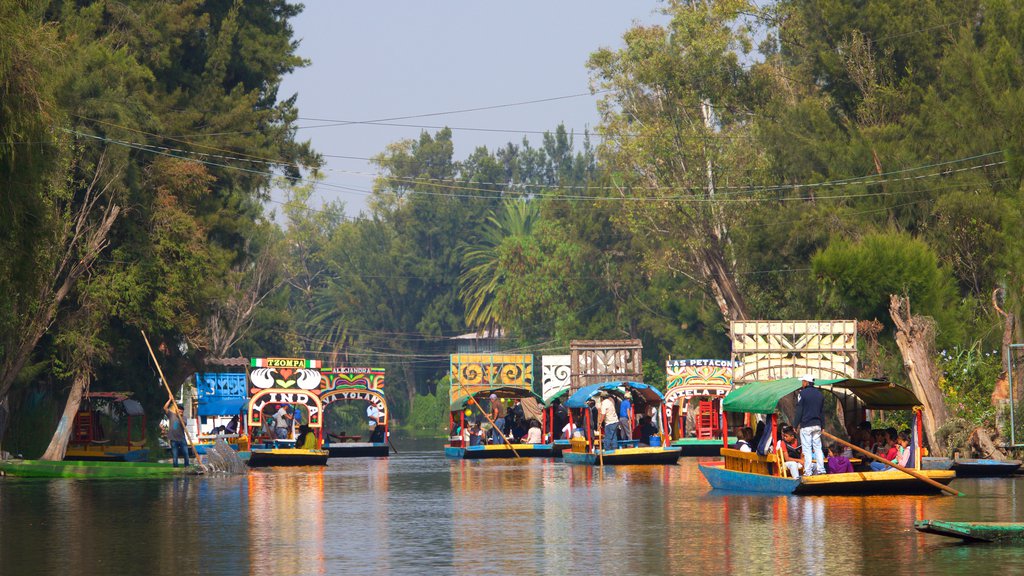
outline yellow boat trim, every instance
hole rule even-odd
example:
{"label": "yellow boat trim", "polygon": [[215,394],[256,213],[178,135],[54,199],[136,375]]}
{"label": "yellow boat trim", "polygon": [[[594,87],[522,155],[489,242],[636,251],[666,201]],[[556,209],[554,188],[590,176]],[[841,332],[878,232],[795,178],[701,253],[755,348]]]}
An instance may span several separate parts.
{"label": "yellow boat trim", "polygon": [[631,447],[627,448],[620,448],[610,451],[596,450],[595,454],[603,453],[610,456],[615,455],[628,455],[651,454],[667,452],[664,447]]}
{"label": "yellow boat trim", "polygon": [[[801,482],[806,485],[856,482],[865,481],[916,480],[914,477],[898,470],[888,470],[884,471],[859,472],[835,474],[826,474],[801,477]],[[947,470],[915,470],[924,476],[935,481],[951,480],[955,478],[955,471]]]}
{"label": "yellow boat trim", "polygon": [[[483,445],[484,450],[509,450],[509,445],[505,444],[492,444],[488,445]],[[534,444],[528,444],[514,443],[510,445],[515,449],[518,450],[530,450],[534,449]],[[474,447],[474,451],[479,448]]]}
{"label": "yellow boat trim", "polygon": [[325,450],[311,449],[281,448],[269,449],[263,449],[257,448],[253,450],[261,454],[284,455],[302,455],[325,456],[329,456],[329,451]]}

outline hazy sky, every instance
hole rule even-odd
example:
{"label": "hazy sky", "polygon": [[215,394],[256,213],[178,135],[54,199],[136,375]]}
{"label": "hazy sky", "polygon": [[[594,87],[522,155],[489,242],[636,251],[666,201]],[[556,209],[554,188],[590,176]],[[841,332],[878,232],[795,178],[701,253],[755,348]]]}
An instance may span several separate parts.
{"label": "hazy sky", "polygon": [[[620,47],[622,34],[635,22],[647,24],[666,21],[656,0],[519,0],[510,2],[456,0],[446,1],[351,1],[307,0],[304,12],[293,21],[300,54],[312,63],[286,78],[278,95],[283,98],[297,92],[300,117],[299,139],[311,139],[315,149],[326,156],[325,183],[317,190],[323,198],[344,201],[351,215],[362,210],[373,179],[373,168],[364,160],[382,151],[389,142],[417,137],[424,128],[432,133],[444,125],[453,127],[456,159],[463,159],[481,144],[492,150],[510,141],[520,142],[525,134],[534,145],[541,143],[541,135],[523,132],[551,130],[561,123],[578,134],[597,125],[596,99],[590,95],[525,105],[389,121],[413,126],[389,126],[358,124],[313,128],[331,121],[368,121],[525,102],[590,92],[585,60],[598,47]],[[510,132],[470,131],[457,128],[496,129]]]}

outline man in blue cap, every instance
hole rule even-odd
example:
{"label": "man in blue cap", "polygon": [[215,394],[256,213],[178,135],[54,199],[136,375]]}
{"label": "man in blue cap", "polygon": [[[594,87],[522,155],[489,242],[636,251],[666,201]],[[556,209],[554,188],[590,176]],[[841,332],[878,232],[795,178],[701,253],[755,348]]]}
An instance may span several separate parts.
{"label": "man in blue cap", "polygon": [[804,461],[804,475],[825,474],[826,472],[821,442],[821,433],[823,422],[822,412],[823,406],[823,394],[814,385],[814,377],[808,373],[801,377],[802,387],[798,395],[796,417]]}

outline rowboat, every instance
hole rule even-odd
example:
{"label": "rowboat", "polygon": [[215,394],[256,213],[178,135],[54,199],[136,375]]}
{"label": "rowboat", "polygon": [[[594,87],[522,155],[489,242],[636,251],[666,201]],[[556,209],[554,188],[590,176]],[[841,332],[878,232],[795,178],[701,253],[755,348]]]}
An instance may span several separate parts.
{"label": "rowboat", "polygon": [[1024,524],[1020,523],[985,522],[951,522],[936,520],[920,520],[914,522],[914,528],[920,532],[961,539],[966,542],[987,543],[1024,543]]}
{"label": "rowboat", "polygon": [[616,440],[613,448],[605,448],[603,443],[594,435],[589,406],[590,401],[603,393],[622,398],[627,387],[633,390],[633,401],[639,413],[645,413],[649,410],[654,410],[657,414],[657,420],[659,435],[663,429],[659,425],[664,422],[663,397],[660,391],[643,383],[636,382],[614,381],[585,386],[576,391],[566,402],[566,406],[570,411],[570,422],[574,424],[572,410],[582,411],[585,422],[586,438],[573,438],[570,450],[562,452],[563,461],[568,464],[591,465],[641,465],[675,464],[680,456],[681,448],[673,446],[660,446],[660,436],[633,440]]}
{"label": "rowboat", "polygon": [[536,444],[512,443],[511,445],[501,444],[480,445],[463,447],[459,446],[445,446],[445,457],[470,460],[500,458],[514,458],[517,453],[521,457],[552,457],[551,444]]}
{"label": "rowboat", "polygon": [[[778,455],[773,453],[743,452],[723,446],[720,451],[724,461],[714,464],[701,463],[697,466],[714,490],[806,495],[822,494],[854,495],[935,493],[941,489],[903,472],[893,469],[882,471],[857,471],[852,473],[789,477]],[[914,424],[911,429],[912,434],[910,467],[922,476],[946,486],[957,476],[952,470],[922,470],[920,461],[921,443],[919,401],[912,391],[883,380],[845,378],[833,380],[817,380],[816,386],[835,395],[839,393],[852,394],[861,400],[869,410],[914,410]],[[731,391],[723,401],[723,412],[762,414],[771,418],[771,447],[776,445],[778,427],[776,411],[780,400],[800,389],[803,385],[797,377],[771,381],[750,383]]]}
{"label": "rowboat", "polygon": [[0,475],[15,477],[48,478],[109,479],[158,478],[174,477],[198,473],[196,469],[187,467],[174,467],[170,464],[143,462],[98,461],[52,461],[30,460],[0,460]]}

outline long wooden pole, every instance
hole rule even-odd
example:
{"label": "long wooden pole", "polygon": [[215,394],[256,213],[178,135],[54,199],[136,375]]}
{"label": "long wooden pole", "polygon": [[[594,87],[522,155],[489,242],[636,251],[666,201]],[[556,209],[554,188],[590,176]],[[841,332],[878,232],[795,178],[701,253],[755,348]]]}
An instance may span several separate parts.
{"label": "long wooden pole", "polygon": [[174,414],[177,416],[180,423],[185,434],[187,446],[192,449],[197,462],[202,466],[202,461],[198,452],[193,443],[190,433],[181,413],[177,408],[176,401],[164,375],[146,334],[140,330],[152,358],[156,367],[160,378],[169,396],[173,409]]}
{"label": "long wooden pole", "polygon": [[514,455],[517,459],[521,457],[505,436],[503,432],[497,428],[496,423],[492,420],[487,412],[486,413],[475,398],[475,397],[468,393],[468,391],[460,381],[458,384],[464,393],[466,393],[470,401],[476,406],[487,419],[502,438],[506,446],[510,448]]}
{"label": "long wooden pole", "polygon": [[903,472],[937,488],[956,496],[962,496],[963,494],[948,486],[944,485],[913,470],[891,462],[868,451],[860,447],[839,438],[822,430],[821,434],[825,437],[837,442],[873,459]]}

